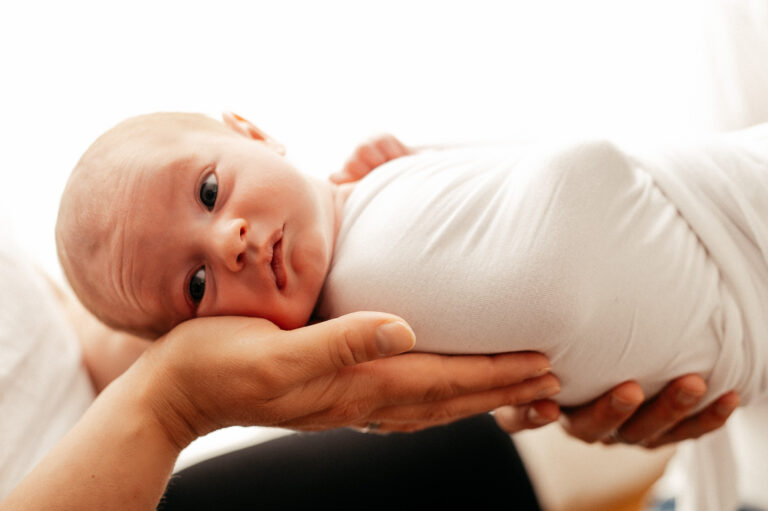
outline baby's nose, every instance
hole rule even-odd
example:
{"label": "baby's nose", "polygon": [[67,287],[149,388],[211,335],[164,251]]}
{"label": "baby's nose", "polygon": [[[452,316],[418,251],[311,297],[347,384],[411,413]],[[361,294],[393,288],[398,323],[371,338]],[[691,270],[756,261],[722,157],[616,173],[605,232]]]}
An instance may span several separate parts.
{"label": "baby's nose", "polygon": [[230,219],[219,222],[218,229],[216,233],[216,247],[217,255],[228,269],[233,272],[241,270],[245,263],[245,254],[247,246],[247,237],[248,226],[244,219]]}

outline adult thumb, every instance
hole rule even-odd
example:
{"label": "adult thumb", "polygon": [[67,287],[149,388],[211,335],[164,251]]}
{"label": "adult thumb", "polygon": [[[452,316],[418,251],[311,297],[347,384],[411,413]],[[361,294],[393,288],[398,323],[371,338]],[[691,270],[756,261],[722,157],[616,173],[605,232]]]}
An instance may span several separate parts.
{"label": "adult thumb", "polygon": [[324,374],[332,370],[402,353],[411,349],[415,343],[415,334],[408,324],[402,319],[394,315],[374,312],[357,312],[291,331],[291,345],[302,353],[303,369],[314,375]]}

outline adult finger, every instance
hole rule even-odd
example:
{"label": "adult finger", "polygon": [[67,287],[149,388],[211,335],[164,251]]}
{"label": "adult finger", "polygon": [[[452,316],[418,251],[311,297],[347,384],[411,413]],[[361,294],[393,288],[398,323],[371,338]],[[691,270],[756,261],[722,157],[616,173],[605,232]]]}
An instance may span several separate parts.
{"label": "adult finger", "polygon": [[439,401],[461,395],[505,387],[548,374],[550,367],[549,361],[545,356],[534,352],[519,352],[494,355],[469,355],[457,356],[420,353],[412,353],[402,356],[374,362],[365,366],[377,380],[384,383],[379,396],[383,403],[386,398],[393,405]]}
{"label": "adult finger", "polygon": [[734,410],[739,406],[740,398],[738,394],[734,392],[730,392],[725,394],[698,414],[682,421],[670,430],[644,445],[652,448],[689,439],[694,439],[718,429],[723,426]]}
{"label": "adult finger", "polygon": [[[307,425],[310,429],[327,428],[354,423],[358,425],[372,423],[387,424],[386,431],[411,431],[414,426],[419,424],[421,428],[444,424],[489,411],[509,403],[515,404],[550,397],[560,391],[559,381],[553,375],[550,374],[505,387],[469,394],[465,394],[452,398],[438,401],[389,406],[371,410],[359,417],[351,418],[335,412],[330,413],[326,410],[288,421],[282,426],[305,430]],[[359,414],[363,407],[355,406],[345,408]]]}
{"label": "adult finger", "polygon": [[[554,377],[531,382],[519,388],[529,389],[527,396],[524,390],[517,396],[511,396],[508,387],[547,374],[550,362],[543,355],[529,352],[499,355],[455,356],[418,353],[411,353],[345,368],[331,376],[326,375],[294,389],[283,404],[291,409],[277,414],[290,421],[287,427],[299,427],[303,424],[319,424],[329,427],[340,426],[367,420],[422,421],[442,417],[472,414],[491,410],[503,405],[536,399],[535,392],[556,382]],[[299,399],[304,399],[311,394],[311,413],[306,412],[299,418],[292,414],[292,403]],[[473,395],[468,401],[449,401],[459,397]],[[490,397],[483,392],[500,391]],[[272,406],[281,406],[275,401]]]}
{"label": "adult finger", "polygon": [[374,420],[386,420],[392,422],[408,422],[425,421],[438,424],[450,422],[480,413],[487,412],[506,404],[517,404],[526,403],[551,397],[560,391],[560,384],[556,377],[550,373],[542,376],[504,387],[457,396],[437,401],[416,403],[382,408],[371,413],[370,418]]}
{"label": "adult finger", "polygon": [[[546,399],[523,405],[505,406],[500,407],[491,412],[499,427],[508,433],[513,434],[525,430],[538,428],[551,423],[558,419],[560,412],[559,406],[552,400]],[[412,432],[444,424],[453,421],[439,420],[423,420],[413,422],[391,421],[368,421],[357,425],[358,429],[368,433]],[[470,413],[466,416],[478,415]]]}
{"label": "adult finger", "polygon": [[695,407],[706,392],[706,383],[699,375],[689,374],[678,378],[666,386],[657,397],[642,406],[634,416],[628,420],[619,430],[619,436],[622,442],[629,443],[648,442],[673,427],[687,416]]}
{"label": "adult finger", "polygon": [[506,406],[496,409],[493,413],[495,419],[497,423],[502,429],[511,434],[528,429],[534,429],[551,423],[558,419],[560,412],[560,408],[554,401],[548,400],[540,400],[525,405],[511,406]]}
{"label": "adult finger", "polygon": [[622,383],[590,404],[576,408],[562,414],[560,420],[565,430],[571,435],[589,443],[600,440],[619,428],[638,408],[643,401],[644,395],[640,386],[636,383],[631,381]]}
{"label": "adult finger", "polygon": [[[287,375],[291,381],[296,381],[299,376],[309,379],[337,371],[342,368],[401,353],[411,349],[415,342],[415,334],[405,321],[394,315],[372,312],[357,312],[287,332],[282,343],[273,345],[274,358],[270,358],[275,366],[280,366],[280,371],[287,371]],[[279,358],[279,363],[273,361]]]}

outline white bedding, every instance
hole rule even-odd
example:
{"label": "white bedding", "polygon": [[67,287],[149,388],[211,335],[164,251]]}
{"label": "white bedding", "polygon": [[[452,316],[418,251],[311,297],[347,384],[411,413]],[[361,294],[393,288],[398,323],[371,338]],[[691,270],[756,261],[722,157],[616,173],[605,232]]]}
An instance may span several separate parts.
{"label": "white bedding", "polygon": [[[75,334],[43,274],[23,258],[11,239],[6,228],[0,231],[0,500],[10,493],[43,456],[52,448],[77,421],[94,399],[94,393],[86,371],[81,361],[81,351]],[[0,224],[7,225],[6,220],[0,216]]]}

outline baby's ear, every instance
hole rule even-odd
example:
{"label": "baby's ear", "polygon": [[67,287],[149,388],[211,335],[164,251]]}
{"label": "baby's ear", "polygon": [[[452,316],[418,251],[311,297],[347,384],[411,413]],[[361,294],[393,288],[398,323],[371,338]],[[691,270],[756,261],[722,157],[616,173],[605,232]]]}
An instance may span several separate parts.
{"label": "baby's ear", "polygon": [[264,142],[267,146],[280,155],[284,156],[286,151],[284,146],[254,125],[254,124],[241,116],[232,112],[223,112],[222,119],[225,124],[238,133],[248,138]]}

